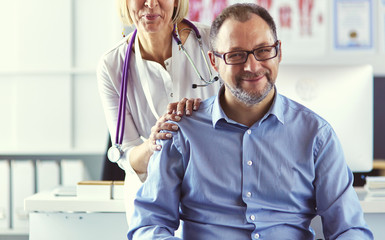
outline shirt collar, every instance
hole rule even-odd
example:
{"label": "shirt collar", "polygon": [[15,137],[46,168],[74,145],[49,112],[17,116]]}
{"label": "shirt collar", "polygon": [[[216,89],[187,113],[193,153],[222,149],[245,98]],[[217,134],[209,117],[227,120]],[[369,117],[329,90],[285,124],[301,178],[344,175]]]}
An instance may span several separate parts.
{"label": "shirt collar", "polygon": [[[213,104],[212,115],[212,122],[214,129],[220,120],[224,120],[229,123],[238,124],[240,124],[230,119],[227,116],[224,112],[220,104],[220,98],[224,93],[225,87],[223,84],[217,95]],[[269,110],[265,115],[259,122],[261,123],[265,120],[271,115],[276,116],[277,120],[284,124],[284,110],[285,104],[284,106],[283,100],[280,94],[277,93],[277,89],[274,85],[275,91],[275,93],[272,105]]]}
{"label": "shirt collar", "polygon": [[220,98],[224,93],[225,87],[226,86],[222,85],[219,90],[217,95],[213,103],[212,116],[212,120],[213,128],[215,128],[215,127],[220,120],[223,119],[228,122],[232,120],[227,117],[222,108],[220,105]]}
{"label": "shirt collar", "polygon": [[261,122],[265,120],[269,115],[272,115],[276,117],[278,121],[284,124],[284,113],[285,107],[286,105],[284,104],[282,96],[277,92],[277,90],[276,86],[274,86],[275,92],[272,105],[271,106],[269,110],[264,117],[263,117]]}

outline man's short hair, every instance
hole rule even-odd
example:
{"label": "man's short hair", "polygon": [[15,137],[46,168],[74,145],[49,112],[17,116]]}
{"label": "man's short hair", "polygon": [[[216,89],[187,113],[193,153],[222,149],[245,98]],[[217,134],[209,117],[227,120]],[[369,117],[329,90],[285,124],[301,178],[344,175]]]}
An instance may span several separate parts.
{"label": "man's short hair", "polygon": [[224,9],[215,19],[212,24],[210,32],[210,41],[212,50],[216,50],[216,44],[215,46],[217,35],[222,25],[226,19],[231,18],[241,22],[245,22],[251,18],[252,14],[255,14],[262,18],[268,25],[270,28],[275,42],[277,39],[276,26],[274,20],[266,9],[258,5],[251,3],[239,3],[230,6]]}

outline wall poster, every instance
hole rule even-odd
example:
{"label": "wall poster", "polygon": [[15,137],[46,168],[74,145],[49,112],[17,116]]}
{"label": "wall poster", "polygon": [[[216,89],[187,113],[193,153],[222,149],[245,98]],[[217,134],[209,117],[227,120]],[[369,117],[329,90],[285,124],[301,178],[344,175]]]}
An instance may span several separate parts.
{"label": "wall poster", "polygon": [[250,2],[258,4],[266,8],[273,17],[276,23],[277,27],[278,38],[282,41],[282,48],[284,56],[317,56],[325,54],[327,43],[327,21],[327,1],[323,0],[246,0],[190,0],[189,19],[205,23],[210,25],[213,19],[227,6],[231,4],[243,2]]}

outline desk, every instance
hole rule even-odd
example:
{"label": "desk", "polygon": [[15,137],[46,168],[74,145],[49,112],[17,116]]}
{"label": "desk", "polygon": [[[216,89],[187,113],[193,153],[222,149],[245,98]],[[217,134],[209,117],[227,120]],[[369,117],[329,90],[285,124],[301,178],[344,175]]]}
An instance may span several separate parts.
{"label": "desk", "polygon": [[[364,217],[367,224],[373,233],[376,240],[385,239],[385,198],[380,198],[377,200],[365,200],[366,194],[367,196],[367,191],[362,187],[356,187],[355,189],[360,200],[360,203],[364,213]],[[321,220],[319,216],[313,219],[311,226],[315,230],[316,234],[315,239],[324,239],[322,231],[322,227]]]}
{"label": "desk", "polygon": [[[80,199],[76,197],[55,197],[51,192],[41,192],[25,199],[25,209],[30,212],[30,240],[65,240],[69,239],[74,240],[82,240],[86,239],[101,240],[118,240],[127,239],[126,236],[128,229],[125,214],[124,200],[108,200],[86,199]],[[364,214],[367,223],[373,232],[376,239],[384,239],[385,235],[385,199],[366,201],[365,197],[367,193],[363,188],[356,188]],[[312,221],[312,226],[316,233],[316,239],[323,239],[322,230],[319,216]]]}
{"label": "desk", "polygon": [[125,214],[124,200],[109,200],[87,199],[81,199],[74,196],[56,196],[51,192],[41,192],[25,199],[25,209],[30,212],[30,227],[29,240],[50,240],[54,239],[59,240],[82,240],[86,239],[101,240],[118,240],[127,239],[127,235],[128,227]]}

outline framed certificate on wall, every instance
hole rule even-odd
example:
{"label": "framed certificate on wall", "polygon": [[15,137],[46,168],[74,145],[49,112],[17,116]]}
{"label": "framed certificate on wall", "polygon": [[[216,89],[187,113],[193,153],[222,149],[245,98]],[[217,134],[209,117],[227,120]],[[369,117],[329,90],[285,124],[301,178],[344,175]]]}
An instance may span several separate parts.
{"label": "framed certificate on wall", "polygon": [[337,50],[374,50],[373,37],[373,0],[335,0],[333,10],[334,8],[334,48]]}

